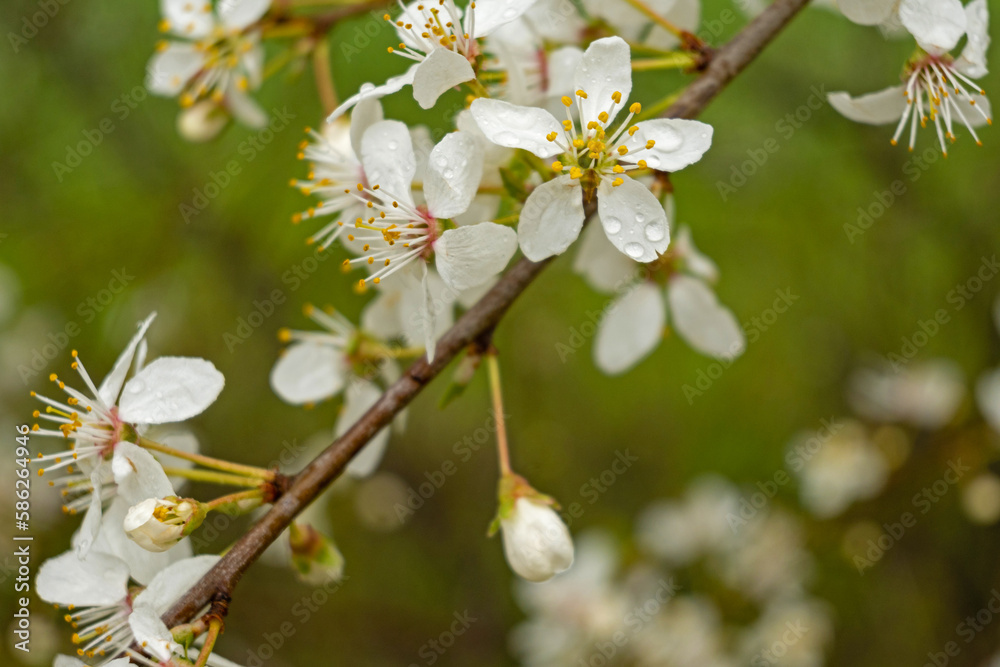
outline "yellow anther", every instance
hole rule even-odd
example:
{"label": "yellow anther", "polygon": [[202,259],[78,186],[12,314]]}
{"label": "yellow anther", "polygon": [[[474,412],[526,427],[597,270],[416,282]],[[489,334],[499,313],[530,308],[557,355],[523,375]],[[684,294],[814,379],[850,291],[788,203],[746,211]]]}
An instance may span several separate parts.
{"label": "yellow anther", "polygon": [[564,167],[562,163],[559,160],[552,162],[551,167],[553,171],[562,171]]}
{"label": "yellow anther", "polygon": [[557,132],[553,131],[546,135],[547,140],[551,142],[554,142],[558,136]]}
{"label": "yellow anther", "polygon": [[280,342],[286,343],[290,341],[292,337],[291,330],[287,328],[281,328],[278,332],[278,338]]}
{"label": "yellow anther", "polygon": [[627,146],[623,145],[622,145],[617,148],[617,152],[621,155],[623,156],[627,154],[628,150]]}
{"label": "yellow anther", "polygon": [[561,100],[564,105],[564,106],[568,107],[572,106],[572,102],[571,98],[567,96],[562,96]]}
{"label": "yellow anther", "polygon": [[578,167],[572,167],[570,173],[571,179],[578,179],[582,177],[582,170]]}
{"label": "yellow anther", "polygon": [[562,121],[562,123],[564,130],[568,132],[573,130],[573,124],[569,119]]}
{"label": "yellow anther", "polygon": [[616,91],[612,94],[612,98],[616,105],[617,104],[621,103],[622,95],[621,91]]}
{"label": "yellow anther", "polygon": [[609,118],[609,114],[606,112],[602,112],[598,115],[598,118],[602,124],[607,122]]}
{"label": "yellow anther", "polygon": [[640,169],[646,169],[647,167],[647,162],[644,160],[638,160],[637,165]]}
{"label": "yellow anther", "polygon": [[587,99],[588,97],[587,93],[584,90],[580,89],[576,91],[576,95],[581,98],[583,99]]}
{"label": "yellow anther", "polygon": [[651,139],[649,140],[648,140],[645,147],[646,149],[650,149],[654,147],[655,143],[655,141]]}
{"label": "yellow anther", "polygon": [[629,136],[634,136],[635,134],[639,129],[638,125],[633,125],[635,126],[630,127],[628,131]]}
{"label": "yellow anther", "polygon": [[631,105],[629,109],[630,113],[635,114],[636,114],[640,113],[642,108],[640,103],[636,102]]}
{"label": "yellow anther", "polygon": [[624,182],[623,178],[619,177],[612,182],[612,185],[615,187],[619,186]]}
{"label": "yellow anther", "polygon": [[624,168],[620,165],[615,165],[613,168],[613,172],[619,174],[624,173]]}

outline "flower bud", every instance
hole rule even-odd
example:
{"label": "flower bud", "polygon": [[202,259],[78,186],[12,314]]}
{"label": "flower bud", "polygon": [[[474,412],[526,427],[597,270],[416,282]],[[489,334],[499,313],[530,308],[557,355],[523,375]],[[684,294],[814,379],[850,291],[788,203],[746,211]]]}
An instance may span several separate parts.
{"label": "flower bud", "polygon": [[308,524],[293,522],[289,529],[289,541],[292,564],[301,581],[311,585],[321,585],[339,581],[343,575],[344,559],[333,541]]}
{"label": "flower bud", "polygon": [[177,123],[178,131],[183,138],[192,142],[203,142],[208,141],[216,137],[229,121],[229,115],[215,103],[209,100],[203,100],[186,109],[182,110],[178,116]]}
{"label": "flower bud", "polygon": [[201,503],[192,499],[181,499],[174,496],[161,499],[149,498],[131,507],[125,517],[123,527],[129,538],[148,551],[155,552],[165,552],[189,534],[203,522],[207,511]]}
{"label": "flower bud", "polygon": [[574,557],[574,546],[568,529],[554,509],[544,502],[527,497],[518,497],[508,515],[500,519],[505,556],[510,566],[516,574],[529,581],[542,582],[567,569],[572,565]]}

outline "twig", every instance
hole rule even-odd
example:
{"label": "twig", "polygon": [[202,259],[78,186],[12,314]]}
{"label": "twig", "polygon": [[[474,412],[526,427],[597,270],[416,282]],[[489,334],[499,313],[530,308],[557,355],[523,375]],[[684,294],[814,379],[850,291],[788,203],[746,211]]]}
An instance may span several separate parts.
{"label": "twig", "polygon": [[[508,271],[488,293],[459,319],[439,340],[433,362],[427,363],[426,356],[415,362],[402,378],[388,388],[376,404],[342,436],[336,440],[293,479],[287,490],[264,516],[243,535],[222,559],[162,617],[168,628],[188,620],[216,595],[230,595],[246,570],[317,495],[340,474],[353,456],[400,411],[464,349],[484,334],[493,330],[515,300],[548,264],[550,260],[535,263],[523,258]],[[809,0],[776,0],[768,8],[716,53],[699,78],[692,83],[666,112],[667,117],[688,118],[696,116],[739,73],[743,70]],[[591,202],[587,211],[592,213],[595,206]]]}

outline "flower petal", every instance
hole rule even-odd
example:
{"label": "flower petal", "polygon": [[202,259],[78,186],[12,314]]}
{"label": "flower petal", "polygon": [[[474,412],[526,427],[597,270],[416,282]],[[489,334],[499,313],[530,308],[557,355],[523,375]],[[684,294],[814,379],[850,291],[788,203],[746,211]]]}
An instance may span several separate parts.
{"label": "flower petal", "polygon": [[690,228],[686,225],[681,227],[677,236],[674,241],[675,249],[679,257],[683,258],[685,271],[709,283],[713,283],[718,280],[719,272],[717,265],[707,256],[700,252],[693,242]]}
{"label": "flower petal", "polygon": [[151,655],[165,664],[170,661],[175,651],[182,647],[174,641],[170,631],[155,612],[149,607],[138,607],[128,616],[128,623],[136,642],[143,647],[144,652]]}
{"label": "flower petal", "polygon": [[184,539],[168,551],[156,553],[147,551],[127,536],[122,526],[131,504],[123,498],[119,497],[114,499],[104,513],[99,540],[94,546],[94,550],[113,555],[124,561],[128,566],[131,578],[142,585],[148,584],[159,572],[172,563],[191,556],[192,550],[190,539]]}
{"label": "flower petal", "polygon": [[226,92],[224,99],[225,107],[232,117],[244,125],[251,128],[262,128],[267,125],[268,119],[267,113],[252,97],[241,90],[233,87]]}
{"label": "flower petal", "polygon": [[837,0],[837,6],[848,19],[857,24],[872,26],[881,24],[890,18],[898,0]]}
{"label": "flower petal", "polygon": [[483,153],[474,137],[462,132],[453,132],[445,136],[430,152],[424,183],[424,192],[430,214],[437,218],[451,218],[465,211],[469,206],[480,184],[483,170]]}
{"label": "flower petal", "polygon": [[155,312],[138,324],[138,330],[116,361],[112,369],[102,382],[98,389],[101,398],[109,407],[116,404],[126,376],[131,365],[136,349],[156,316]]}
{"label": "flower petal", "polygon": [[595,337],[594,352],[595,363],[600,370],[609,375],[617,375],[630,369],[654,350],[662,338],[666,320],[665,302],[662,291],[655,283],[643,282],[621,296],[611,305],[600,323]]}
{"label": "flower petal", "polygon": [[119,403],[121,419],[130,423],[153,424],[182,421],[200,414],[217,399],[225,384],[224,376],[207,360],[190,357],[161,357],[147,366],[126,384]]}
{"label": "flower petal", "polygon": [[583,229],[579,250],[574,259],[573,270],[584,278],[591,287],[600,292],[611,293],[618,291],[624,284],[635,276],[637,272],[636,264],[615,248],[608,239],[601,225],[593,221]]}
{"label": "flower petal", "polygon": [[450,89],[462,83],[476,78],[475,72],[467,59],[462,55],[448,49],[436,48],[417,67],[412,84],[414,98],[423,109],[430,109],[435,105],[439,97]]}
{"label": "flower petal", "polygon": [[501,100],[478,98],[472,103],[470,110],[481,131],[492,143],[510,148],[520,148],[529,151],[542,158],[550,158],[564,151],[554,142],[547,141],[546,136],[554,132],[563,137],[563,128],[557,119],[547,111],[534,107],[517,106]]}
{"label": "flower petal", "polygon": [[538,1],[536,0],[485,0],[476,3],[466,16],[465,29],[472,37],[479,38],[487,36],[502,26],[518,19]]}
{"label": "flower petal", "polygon": [[988,31],[989,15],[986,0],[972,0],[965,8],[967,19],[967,42],[956,64],[957,68],[965,75],[974,78],[980,78],[988,73],[986,54],[990,44],[990,37]]}
{"label": "flower petal", "polygon": [[149,498],[161,498],[175,493],[162,467],[148,451],[130,442],[120,442],[115,445],[112,460],[112,470],[116,484],[118,485],[117,494],[131,506]]}
{"label": "flower petal", "polygon": [[42,563],[36,578],[36,591],[40,598],[51,604],[86,606],[113,605],[127,598],[129,574],[128,566],[121,560],[111,555],[94,551],[84,559],[79,558],[72,550]]}
{"label": "flower petal", "polygon": [[241,31],[258,21],[268,10],[271,4],[271,0],[222,0],[216,4],[218,16],[227,29]]}
{"label": "flower petal", "polygon": [[1000,369],[996,369],[983,375],[978,379],[975,392],[977,403],[981,412],[994,431],[1000,433]]}
{"label": "flower petal", "polygon": [[584,209],[582,199],[582,190],[578,181],[573,179],[568,175],[563,175],[539,186],[529,195],[521,212],[518,228],[518,240],[522,251],[527,258],[533,261],[538,261],[565,251],[579,235],[584,221]]}
{"label": "flower petal", "polygon": [[608,179],[603,179],[598,188],[598,212],[604,231],[614,246],[633,260],[644,263],[653,261],[668,248],[670,241],[669,227],[665,211],[657,198],[642,184],[626,176],[620,185],[614,187]]}
{"label": "flower petal", "polygon": [[[343,409],[338,419],[334,434],[335,438],[339,438],[363,416],[379,399],[382,393],[377,386],[370,382],[360,379],[347,386]],[[374,473],[383,457],[390,437],[390,429],[387,425],[374,435],[359,453],[349,462],[345,470],[346,474],[355,478],[365,478]]]}
{"label": "flower petal", "polygon": [[702,281],[692,277],[681,275],[674,275],[668,286],[668,299],[675,328],[683,339],[696,350],[704,354],[718,358],[732,359],[742,354],[745,348],[745,338],[738,322],[731,312],[723,306],[719,304],[713,291]]}
{"label": "flower petal", "polygon": [[358,92],[346,100],[327,117],[327,122],[332,122],[364,99],[379,99],[399,91],[404,87],[413,83],[418,64],[414,64],[404,73],[387,79],[385,83],[377,86],[371,83],[363,84]]}
{"label": "flower petal", "polygon": [[172,96],[179,94],[192,77],[202,68],[204,61],[204,54],[196,50],[192,44],[170,42],[165,49],[154,54],[147,65],[146,88],[155,95]]}
{"label": "flower petal", "polygon": [[438,272],[446,284],[454,290],[459,291],[482,285],[502,271],[516,251],[518,244],[517,234],[508,227],[491,222],[483,222],[445,231],[437,241],[434,247]]}
{"label": "flower petal", "polygon": [[332,346],[310,342],[299,342],[289,346],[273,367],[270,377],[271,387],[280,398],[286,402],[295,405],[318,402],[334,396],[343,388],[347,371],[343,353]]}
{"label": "flower petal", "polygon": [[902,0],[899,10],[900,21],[924,49],[939,54],[949,51],[955,47],[966,31],[967,19],[962,2],[958,0]]}
{"label": "flower petal", "polygon": [[88,555],[98,538],[101,529],[103,512],[102,501],[102,491],[105,471],[99,467],[93,471],[90,476],[92,491],[89,505],[78,532],[73,536],[73,544],[76,549],[78,557],[82,559]]}
{"label": "flower petal", "polygon": [[[632,164],[644,159],[650,168],[674,172],[698,161],[711,146],[714,128],[698,121],[678,119],[656,119],[638,123],[639,130],[622,143],[630,150],[621,160]],[[647,142],[652,140],[654,144],[652,148],[646,148]]]}
{"label": "flower petal", "polygon": [[190,0],[161,0],[160,5],[162,15],[172,33],[196,40],[207,36],[212,30],[216,23],[215,14],[211,11],[204,11],[206,3]]}
{"label": "flower petal", "polygon": [[363,135],[361,159],[370,186],[378,185],[390,196],[398,199],[403,203],[412,205],[411,186],[416,170],[416,160],[409,131],[403,122],[392,120],[386,120],[372,125]]}
{"label": "flower petal", "polygon": [[832,107],[847,118],[856,122],[877,125],[893,123],[899,121],[906,107],[905,86],[895,86],[880,91],[856,97],[850,96],[847,92],[841,91],[833,92],[828,94],[828,100]]}
{"label": "flower petal", "polygon": [[574,90],[583,90],[587,95],[586,99],[580,99],[582,122],[596,121],[601,112],[608,111],[612,104],[612,95],[617,92],[621,94],[621,103],[615,105],[615,114],[611,115],[609,122],[613,121],[618,111],[625,107],[632,89],[630,51],[627,43],[619,37],[614,36],[595,40],[586,50],[575,73]]}
{"label": "flower petal", "polygon": [[366,98],[359,101],[353,112],[351,113],[349,134],[350,140],[350,145],[354,152],[355,156],[360,156],[362,151],[362,139],[366,131],[373,125],[384,120],[384,112],[380,100],[376,98]]}
{"label": "flower petal", "polygon": [[189,589],[220,560],[220,556],[214,555],[201,555],[181,560],[173,563],[159,572],[152,580],[147,587],[136,596],[133,602],[133,608],[137,609],[143,607],[153,610],[157,615],[162,615]]}

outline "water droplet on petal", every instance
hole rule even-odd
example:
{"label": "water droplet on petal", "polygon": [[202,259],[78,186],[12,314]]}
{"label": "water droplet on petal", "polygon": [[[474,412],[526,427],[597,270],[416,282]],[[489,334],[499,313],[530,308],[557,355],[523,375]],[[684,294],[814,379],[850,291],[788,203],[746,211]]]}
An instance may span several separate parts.
{"label": "water droplet on petal", "polygon": [[642,224],[645,220],[645,215],[641,213],[637,213],[635,217],[636,222]]}
{"label": "water droplet on petal", "polygon": [[146,388],[144,382],[141,380],[134,380],[128,384],[129,391],[134,394],[142,393]]}
{"label": "water droplet on petal", "polygon": [[634,259],[639,259],[644,253],[644,249],[641,244],[632,242],[625,245],[625,251],[627,255]]}
{"label": "water droplet on petal", "polygon": [[387,148],[392,151],[397,150],[398,148],[398,143],[395,141],[391,141],[387,143]]}
{"label": "water droplet on petal", "polygon": [[617,234],[621,230],[622,224],[618,218],[614,217],[609,217],[605,220],[603,220],[605,230],[607,234]]}
{"label": "water droplet on petal", "polygon": [[659,222],[652,222],[645,227],[645,235],[648,240],[652,242],[657,242],[662,240],[665,236],[665,229],[663,224]]}

